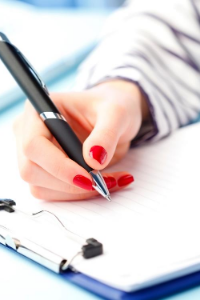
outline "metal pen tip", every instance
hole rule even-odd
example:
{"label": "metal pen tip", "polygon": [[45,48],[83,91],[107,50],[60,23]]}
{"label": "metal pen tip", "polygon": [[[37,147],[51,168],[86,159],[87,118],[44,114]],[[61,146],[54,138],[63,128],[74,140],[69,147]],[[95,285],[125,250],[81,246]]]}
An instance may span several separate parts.
{"label": "metal pen tip", "polygon": [[100,172],[95,170],[89,172],[92,177],[94,182],[93,187],[95,190],[99,192],[99,194],[100,194],[109,201],[111,201],[111,199],[109,191],[105,182]]}
{"label": "metal pen tip", "polygon": [[106,199],[109,201],[111,201],[111,199],[110,195],[107,195]]}

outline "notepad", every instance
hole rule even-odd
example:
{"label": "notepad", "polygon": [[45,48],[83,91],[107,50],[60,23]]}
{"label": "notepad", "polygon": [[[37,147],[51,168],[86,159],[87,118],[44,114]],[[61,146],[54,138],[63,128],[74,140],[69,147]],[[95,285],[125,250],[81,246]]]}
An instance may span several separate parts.
{"label": "notepad", "polygon": [[[198,138],[200,131],[200,123],[180,129],[169,137],[156,143],[132,149],[123,160],[109,169],[113,171],[126,170],[135,176],[135,182],[127,188],[112,194],[112,201],[108,202],[101,197],[81,201],[53,202],[38,201],[31,196],[27,185],[19,178],[14,145],[12,135],[7,139],[8,146],[3,145],[1,160],[1,168],[5,171],[0,174],[1,184],[1,197],[7,197],[15,199],[19,208],[32,212],[43,209],[51,211],[60,218],[67,228],[86,238],[93,237],[102,242],[104,246],[104,255],[88,260],[80,257],[72,263],[75,269],[113,287],[126,291],[133,291],[193,272],[200,269],[200,241],[199,237],[200,219],[200,193],[199,184],[200,162],[199,156],[200,150],[200,143]],[[58,239],[53,250],[62,255],[70,252],[69,248],[62,246],[62,240]],[[50,220],[52,231],[57,232],[59,226]],[[9,128],[2,128],[0,133],[5,132],[11,132]],[[4,220],[9,224],[10,220],[4,215]],[[74,241],[73,250],[78,246]]]}

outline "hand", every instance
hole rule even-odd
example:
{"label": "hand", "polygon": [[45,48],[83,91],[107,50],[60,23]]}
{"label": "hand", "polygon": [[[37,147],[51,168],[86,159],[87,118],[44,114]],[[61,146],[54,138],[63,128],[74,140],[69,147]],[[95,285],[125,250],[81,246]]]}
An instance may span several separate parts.
{"label": "hand", "polygon": [[[130,142],[136,135],[141,126],[142,122],[148,115],[148,108],[137,86],[132,83],[121,80],[116,80],[103,83],[87,91],[58,94],[52,94],[51,97],[60,111],[65,117],[68,122],[83,144],[83,155],[86,163],[94,169],[99,170],[104,169],[105,167],[118,161],[126,154],[130,146]],[[22,115],[15,121],[14,130],[16,136],[19,168],[21,177],[29,183],[31,192],[35,197],[47,200],[71,200],[86,199],[97,194],[92,188],[92,183],[90,175],[83,168],[73,161],[69,159],[47,128],[28,100],[25,105],[25,109]],[[128,185],[133,181],[133,176],[125,172],[117,172],[115,173],[103,173],[104,178],[110,191],[114,191]]]}

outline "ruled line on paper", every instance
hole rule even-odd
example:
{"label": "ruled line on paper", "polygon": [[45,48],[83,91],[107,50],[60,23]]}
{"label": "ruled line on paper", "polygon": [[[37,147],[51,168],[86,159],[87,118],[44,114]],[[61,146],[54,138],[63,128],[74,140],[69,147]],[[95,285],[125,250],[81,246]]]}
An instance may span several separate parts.
{"label": "ruled line on paper", "polygon": [[130,198],[126,196],[126,193],[121,193],[120,195],[119,193],[120,197],[125,198],[133,202],[133,203],[137,203],[143,206],[143,207],[147,207],[155,211],[155,210],[158,206],[158,202],[156,202],[150,199],[139,194],[134,191],[134,194],[132,194],[132,200],[130,200]]}
{"label": "ruled line on paper", "polygon": [[[178,179],[177,177],[175,178],[174,174],[170,174],[170,175],[163,171],[159,171],[154,167],[148,166],[150,165],[143,161],[145,160],[140,160],[140,161],[135,159],[135,160],[128,157],[129,159],[129,161],[125,161],[120,169],[129,171],[131,174],[131,171],[134,175],[134,169],[138,170],[142,172],[148,172],[148,174],[150,177],[151,178],[152,176],[156,176],[163,180],[168,181],[172,183],[174,182],[174,180]],[[132,162],[132,167],[131,165]],[[119,166],[118,169],[119,171]]]}
{"label": "ruled line on paper", "polygon": [[[156,148],[149,150],[148,153],[148,158],[152,160],[157,160],[157,161],[162,163],[164,162],[162,161],[167,159],[167,163],[169,167],[178,168],[179,168],[179,157],[180,156],[176,155],[173,157],[170,156],[170,160],[168,154],[164,152],[164,153],[160,150]],[[143,150],[145,150],[146,149],[141,149],[141,151],[137,151],[137,157],[142,157],[143,155]]]}
{"label": "ruled line on paper", "polygon": [[[131,211],[129,207],[119,203],[115,201],[115,196],[117,199],[121,197],[120,196],[115,194],[114,196],[113,194],[112,201],[110,202],[104,200],[106,199],[93,200],[94,203],[99,205],[99,207],[103,207],[103,208],[112,210],[112,215],[111,213],[110,217],[115,216],[125,216],[127,213],[130,214],[130,210]],[[136,210],[132,210],[132,215],[135,214],[139,214],[141,213]],[[87,202],[85,202],[86,207],[87,206]]]}
{"label": "ruled line on paper", "polygon": [[112,206],[106,208],[106,209],[102,206],[98,205],[95,203],[94,203],[90,200],[88,201],[84,201],[76,202],[75,205],[79,206],[92,212],[103,218],[111,216],[114,212],[112,208]]}
{"label": "ruled line on paper", "polygon": [[[170,176],[172,178],[178,178],[178,176],[174,170],[172,169],[169,170],[169,169],[165,167],[159,167],[150,161],[151,160],[146,161],[146,159],[144,164],[144,159],[140,159],[135,157],[129,157],[129,165],[131,161],[133,165],[135,163],[139,164],[145,168],[150,168],[152,172],[152,170],[153,170],[161,176],[163,176],[164,173],[166,176]],[[164,171],[163,169],[164,168]]]}
{"label": "ruled line on paper", "polygon": [[156,179],[152,176],[151,178],[147,177],[141,172],[137,170],[134,170],[134,175],[137,179],[137,183],[139,178],[139,180],[141,180],[144,184],[148,183],[146,184],[152,184],[157,187],[159,188],[166,189],[164,190],[170,191],[172,190],[172,186],[169,187],[169,182],[167,185],[166,181],[157,180],[159,179],[157,177]]}
{"label": "ruled line on paper", "polygon": [[129,200],[131,199],[123,195],[120,195],[120,200],[114,200],[115,202],[128,208],[132,211],[136,211],[135,210],[140,213],[148,212],[149,213],[151,211],[155,211],[155,209],[154,209],[147,204],[143,204],[137,201],[137,199]]}
{"label": "ruled line on paper", "polygon": [[[96,204],[100,207],[99,208],[105,207],[103,208],[107,209],[111,212],[108,214],[108,218],[124,218],[128,213],[130,218],[130,210],[128,211],[129,208],[126,206],[122,205],[123,207],[123,209],[120,209],[120,203],[116,203],[116,201],[114,201],[114,197],[112,197],[112,204],[111,206],[110,203],[104,203],[106,202],[101,200],[103,199],[97,200],[95,200],[92,202]],[[132,218],[137,215],[141,215],[141,212],[137,209],[133,209],[131,215]],[[109,206],[112,207],[112,210],[109,210]]]}
{"label": "ruled line on paper", "polygon": [[[154,169],[160,172],[163,172],[163,168],[165,171],[165,173],[170,174],[174,174],[174,172],[178,175],[180,171],[180,163],[179,161],[178,163],[176,159],[176,163],[175,165],[174,163],[170,165],[165,157],[162,162],[159,160],[154,156],[154,158],[148,157],[148,164],[146,163],[147,166],[152,168],[152,165]],[[136,160],[139,162],[144,161],[143,156],[141,153],[139,156],[138,154],[136,158],[132,157],[130,159],[131,161],[136,162]],[[173,173],[172,171],[173,169]]]}
{"label": "ruled line on paper", "polygon": [[147,176],[148,180],[151,180],[152,178],[155,179],[156,182],[162,182],[162,183],[164,182],[167,186],[171,185],[172,187],[174,184],[174,182],[173,181],[168,179],[169,178],[164,179],[160,176],[156,175],[158,174],[153,173],[152,174],[150,169],[148,173],[148,170],[141,170],[134,168],[133,173],[134,171],[134,176],[135,174],[136,173],[143,174]]}
{"label": "ruled line on paper", "polygon": [[78,213],[77,210],[75,213],[70,207],[68,202],[64,202],[62,203],[54,201],[54,202],[46,204],[45,202],[42,206],[43,209],[48,209],[56,214],[61,215],[59,214],[65,215],[62,213],[65,213],[66,217],[69,217],[69,220],[75,221],[79,220],[80,224],[82,222],[86,222],[90,221],[87,217]]}
{"label": "ruled line on paper", "polygon": [[84,217],[89,221],[95,222],[98,218],[99,220],[100,215],[99,215],[95,213],[95,214],[89,210],[85,208],[81,207],[81,202],[80,200],[80,205],[76,205],[74,202],[74,204],[70,202],[71,203],[64,203],[69,205],[64,205],[63,208],[66,207],[64,208],[73,212],[79,216]]}
{"label": "ruled line on paper", "polygon": [[165,195],[169,194],[169,191],[167,191],[164,189],[154,185],[155,184],[150,184],[146,182],[139,180],[137,180],[136,185],[137,183],[137,187],[139,187],[148,191],[152,192],[161,196],[165,196]]}

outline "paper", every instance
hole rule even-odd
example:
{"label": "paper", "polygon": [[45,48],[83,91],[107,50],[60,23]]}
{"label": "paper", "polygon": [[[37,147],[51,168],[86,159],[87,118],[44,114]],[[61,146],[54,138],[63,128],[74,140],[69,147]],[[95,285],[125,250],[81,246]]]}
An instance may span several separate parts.
{"label": "paper", "polygon": [[[114,171],[125,170],[134,175],[135,181],[130,187],[112,194],[112,201],[108,202],[100,196],[86,201],[48,202],[35,200],[30,194],[27,184],[21,181],[18,174],[15,155],[15,149],[12,136],[7,135],[10,141],[10,146],[4,144],[1,150],[6,156],[1,155],[1,166],[3,171],[0,179],[3,184],[1,190],[1,197],[7,197],[15,199],[19,208],[29,211],[36,211],[43,209],[51,211],[60,218],[67,228],[86,238],[94,237],[104,244],[104,255],[89,260],[79,259],[73,265],[80,271],[103,282],[126,291],[134,290],[200,269],[200,243],[198,238],[200,225],[200,200],[199,182],[200,162],[199,158],[200,144],[198,138],[200,130],[200,123],[179,130],[168,138],[154,144],[130,150],[127,156],[119,163],[111,168]],[[5,133],[11,132],[9,126],[1,129]],[[59,228],[55,225],[55,231]]]}

